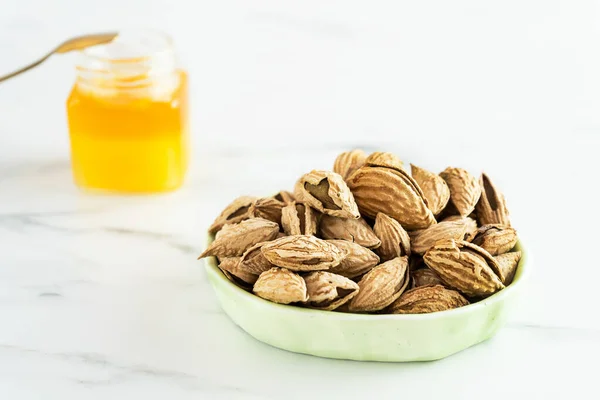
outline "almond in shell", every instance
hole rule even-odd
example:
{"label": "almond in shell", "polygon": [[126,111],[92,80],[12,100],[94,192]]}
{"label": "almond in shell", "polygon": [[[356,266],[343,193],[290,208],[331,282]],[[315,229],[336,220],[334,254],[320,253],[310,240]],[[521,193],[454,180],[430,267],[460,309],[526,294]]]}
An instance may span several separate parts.
{"label": "almond in shell", "polygon": [[260,248],[266,259],[271,263],[278,266],[287,268],[293,271],[303,271],[326,270],[339,265],[348,254],[335,245],[331,243],[313,236],[303,235],[297,235],[280,238],[265,244]]}
{"label": "almond in shell", "polygon": [[277,200],[282,202],[286,205],[291,203],[291,202],[295,201],[293,194],[288,191],[282,190],[274,195],[273,197]]}
{"label": "almond in shell", "polygon": [[365,165],[371,166],[375,166],[391,168],[399,171],[403,171],[403,162],[396,156],[392,153],[386,152],[373,152],[367,157],[365,161]]}
{"label": "almond in shell", "polygon": [[469,241],[474,235],[477,229],[477,226],[475,221],[468,217],[461,217],[457,219],[449,221],[444,220],[423,230],[421,230],[411,239],[411,247],[412,251],[418,254],[423,254],[433,246],[437,242],[444,239],[466,240]]}
{"label": "almond in shell", "polygon": [[381,246],[376,251],[383,261],[387,261],[404,255],[410,256],[411,252],[411,247],[409,235],[402,227],[398,221],[382,213],[378,213],[376,217],[375,223],[373,228],[374,232],[381,241]]}
{"label": "almond in shell", "polygon": [[359,218],[360,216],[356,203],[353,196],[346,183],[340,175],[333,172],[318,170],[314,170],[300,177],[295,186],[294,193],[297,201],[304,203],[325,214],[346,218]]}
{"label": "almond in shell", "polygon": [[249,218],[251,217],[250,209],[256,198],[251,196],[241,196],[236,199],[225,208],[208,229],[209,233],[213,234],[220,230],[225,224],[234,224]]}
{"label": "almond in shell", "polygon": [[484,172],[480,178],[480,185],[482,189],[482,194],[476,206],[477,217],[481,225],[494,224],[500,224],[510,226],[510,221],[509,214],[504,196],[496,187],[488,176]]}
{"label": "almond in shell", "polygon": [[476,221],[476,217],[473,212],[469,217],[463,217],[459,215],[452,215],[445,218],[440,222],[461,221],[467,224],[467,230],[468,236],[466,236],[464,240],[471,242],[477,232],[478,226]]}
{"label": "almond in shell", "polygon": [[362,214],[371,218],[375,218],[377,214],[381,212],[395,219],[407,230],[422,229],[436,223],[434,216],[426,204],[421,190],[413,179],[404,171],[391,168],[375,166],[362,166],[348,180],[348,185],[352,191],[357,204]]}
{"label": "almond in shell", "polygon": [[495,259],[499,266],[499,276],[502,281],[504,285],[509,285],[513,281],[517,268],[519,262],[521,258],[521,251],[511,252],[502,254],[495,257]]}
{"label": "almond in shell", "polygon": [[263,218],[277,223],[281,223],[281,219],[282,209],[286,204],[273,196],[258,199],[252,204],[249,211],[252,216],[258,218]]}
{"label": "almond in shell", "polygon": [[440,285],[431,285],[427,286],[421,286],[407,291],[402,294],[398,300],[391,304],[387,311],[392,314],[418,314],[438,312],[465,306],[469,304],[468,300],[463,297],[460,293],[454,290],[448,289]]}
{"label": "almond in shell", "polygon": [[450,191],[444,179],[438,175],[411,164],[411,175],[423,192],[423,195],[429,208],[432,212],[436,216],[442,212],[446,206],[450,198]]}
{"label": "almond in shell", "polygon": [[405,290],[409,282],[408,267],[408,257],[404,256],[393,259],[377,266],[363,276],[358,283],[359,289],[359,293],[354,297],[350,303],[349,308],[350,312],[372,312],[384,309],[397,299]]}
{"label": "almond in shell", "polygon": [[260,218],[248,219],[236,224],[230,224],[226,225],[216,234],[215,239],[201,255],[199,258],[211,256],[222,257],[236,257],[240,256],[249,248],[258,243],[271,240],[275,238],[279,231],[279,225],[271,221]]}
{"label": "almond in shell", "polygon": [[304,279],[299,275],[284,268],[275,267],[262,273],[258,278],[254,285],[253,292],[261,298],[274,302],[282,304],[288,304],[298,302],[304,302],[308,300],[307,289]]}
{"label": "almond in shell", "polygon": [[450,201],[456,209],[459,215],[464,217],[469,216],[474,209],[481,195],[481,187],[476,178],[467,171],[461,168],[457,168],[447,167],[440,175],[446,182],[450,191]]}
{"label": "almond in shell", "polygon": [[274,267],[274,265],[269,262],[264,255],[261,250],[263,245],[268,242],[261,242],[247,249],[245,253],[241,256],[239,264],[239,268],[247,273],[258,275]]}
{"label": "almond in shell", "polygon": [[220,260],[219,267],[221,270],[226,271],[243,281],[250,286],[254,284],[258,278],[257,274],[250,273],[242,268],[240,268],[240,257],[227,257]]}
{"label": "almond in shell", "polygon": [[429,268],[425,267],[411,272],[412,283],[412,287],[426,286],[431,285],[443,285],[443,283],[439,277],[434,271]]}
{"label": "almond in shell", "polygon": [[284,232],[288,235],[315,235],[317,231],[318,212],[314,210],[309,206],[301,203],[292,202],[283,208],[281,222]]}
{"label": "almond in shell", "polygon": [[363,274],[369,271],[374,267],[379,264],[380,258],[372,251],[356,243],[343,240],[327,240],[348,254],[341,262],[340,264],[329,269],[330,272],[349,278],[354,278]]}
{"label": "almond in shell", "polygon": [[371,249],[379,247],[381,242],[370,227],[363,218],[357,219],[348,219],[335,217],[328,215],[323,215],[320,220],[319,227],[319,233],[322,238],[327,239],[339,239],[354,242],[364,247]]}
{"label": "almond in shell", "polygon": [[495,224],[481,226],[478,230],[476,235],[471,242],[481,247],[494,256],[508,252],[517,244],[517,235],[515,230],[507,226]]}
{"label": "almond in shell", "polygon": [[312,308],[329,311],[337,308],[351,300],[358,292],[359,288],[358,284],[347,278],[336,274],[324,271],[315,271],[307,274],[304,278],[306,284],[308,297],[307,305]]}
{"label": "almond in shell", "polygon": [[333,170],[334,172],[339,174],[344,180],[348,178],[351,174],[363,165],[367,157],[364,151],[359,149],[355,149],[355,150],[344,152],[338,155],[334,163]]}
{"label": "almond in shell", "polygon": [[486,297],[504,288],[504,286],[499,277],[499,266],[495,259],[485,250],[468,242],[449,239],[437,242],[432,248],[427,251],[423,258],[428,267],[434,270],[446,286],[453,288],[470,297]]}

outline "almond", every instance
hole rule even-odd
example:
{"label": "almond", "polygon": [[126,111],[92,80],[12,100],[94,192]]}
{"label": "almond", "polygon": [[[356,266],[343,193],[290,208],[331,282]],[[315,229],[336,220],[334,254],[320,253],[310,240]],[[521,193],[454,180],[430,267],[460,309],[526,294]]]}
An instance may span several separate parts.
{"label": "almond", "polygon": [[208,247],[198,258],[202,258],[210,256],[223,257],[236,257],[240,256],[249,248],[258,243],[272,240],[277,236],[279,229],[279,225],[271,221],[260,218],[253,218],[234,224],[225,225],[217,234],[214,241]]}
{"label": "almond", "polygon": [[466,169],[447,167],[440,175],[446,182],[450,191],[450,201],[456,209],[459,215],[466,217],[473,211],[481,195],[481,187],[475,177],[473,177]]}
{"label": "almond", "polygon": [[294,194],[297,200],[306,204],[325,214],[345,218],[359,218],[360,216],[356,203],[352,194],[347,185],[339,174],[333,172],[317,170],[313,171],[302,176],[296,184]]}
{"label": "almond", "polygon": [[423,230],[422,230],[411,239],[411,247],[412,251],[418,254],[423,254],[433,246],[437,242],[444,239],[466,240],[473,237],[477,228],[476,222],[470,218],[466,217],[460,217],[459,219],[448,221],[442,221]]}
{"label": "almond", "polygon": [[435,285],[431,286],[421,286],[407,291],[402,294],[399,299],[390,305],[388,312],[392,314],[417,314],[438,312],[456,308],[468,305],[470,303],[457,291],[448,289],[440,285]]}
{"label": "almond", "polygon": [[469,297],[486,297],[505,287],[499,278],[499,265],[489,253],[483,249],[468,242],[448,239],[436,243],[434,247],[428,250],[423,258],[428,267],[435,271],[443,282],[448,286],[458,290]]}
{"label": "almond", "polygon": [[348,254],[333,244],[313,236],[297,235],[280,238],[263,245],[261,250],[266,259],[271,263],[278,266],[287,268],[293,271],[303,271],[326,270],[339,265]]}
{"label": "almond", "polygon": [[308,300],[307,289],[304,279],[297,274],[286,269],[275,267],[262,273],[258,278],[254,285],[253,292],[261,298],[274,302],[282,304],[286,304],[298,302],[304,302]]}
{"label": "almond", "polygon": [[393,259],[377,266],[363,276],[361,280],[358,282],[359,292],[352,300],[349,306],[350,312],[369,312],[378,311],[384,309],[398,298],[406,288],[409,282],[408,269],[408,257],[404,256]]}
{"label": "almond", "polygon": [[509,213],[506,206],[506,202],[503,195],[495,186],[487,175],[483,173],[480,178],[480,185],[482,189],[482,194],[476,206],[477,217],[481,225],[494,224],[500,224],[510,226],[510,222]]}
{"label": "almond", "polygon": [[403,171],[403,163],[398,157],[391,153],[387,152],[373,152],[367,157],[365,161],[365,165],[371,166],[384,167],[391,168],[399,171]]}
{"label": "almond", "polygon": [[517,235],[514,229],[503,225],[495,224],[488,225],[485,225],[479,228],[475,236],[471,242],[481,247],[494,256],[508,252],[517,244]]}
{"label": "almond", "polygon": [[288,235],[315,235],[317,231],[317,219],[318,221],[317,211],[313,210],[310,206],[300,203],[292,202],[283,208],[281,222],[284,232]]}
{"label": "almond", "polygon": [[355,171],[363,165],[367,156],[364,151],[357,149],[345,152],[339,154],[334,163],[333,171],[337,173],[345,180]]}
{"label": "almond", "polygon": [[354,278],[367,272],[380,263],[380,258],[372,251],[356,243],[343,240],[327,240],[348,254],[341,262],[340,264],[329,269],[330,272],[349,278]]}
{"label": "almond", "polygon": [[236,199],[224,209],[221,213],[215,220],[209,228],[209,233],[213,234],[220,230],[225,224],[234,224],[246,219],[250,218],[250,208],[256,199],[256,197],[248,196],[241,196]]}
{"label": "almond", "polygon": [[295,201],[293,194],[288,191],[282,190],[274,195],[273,197],[277,200],[282,202],[286,205],[291,203],[291,202]]}
{"label": "almond", "polygon": [[348,180],[348,185],[352,192],[362,214],[374,218],[380,212],[393,218],[399,222],[405,230],[422,229],[436,223],[433,214],[426,204],[421,190],[413,179],[403,171],[385,167],[362,166]]}
{"label": "almond", "polygon": [[450,198],[450,191],[444,179],[438,175],[411,164],[411,175],[423,192],[423,195],[429,208],[435,216],[436,215],[440,214],[446,206]]}
{"label": "almond", "polygon": [[426,286],[431,285],[443,285],[443,283],[439,277],[434,271],[429,268],[425,267],[426,268],[417,269],[411,273],[412,283],[412,287]]}
{"label": "almond", "polygon": [[339,239],[354,242],[364,247],[371,249],[379,247],[381,242],[370,227],[363,218],[357,219],[347,219],[335,217],[328,215],[322,215],[319,225],[319,233],[322,238],[327,239]]}
{"label": "almond", "polygon": [[258,278],[257,274],[250,273],[240,267],[240,257],[228,257],[220,260],[219,267],[220,269],[228,272],[251,286],[255,283]]}
{"label": "almond", "polygon": [[495,257],[495,259],[499,266],[499,276],[504,285],[509,285],[514,278],[515,273],[519,262],[521,258],[521,252],[519,251],[501,254]]}
{"label": "almond", "polygon": [[281,220],[282,209],[286,204],[279,200],[274,197],[268,197],[257,199],[251,206],[249,212],[253,217],[259,218],[263,218],[280,224]]}
{"label": "almond", "polygon": [[374,225],[374,232],[381,241],[381,246],[376,251],[383,261],[387,261],[404,255],[410,256],[411,251],[411,247],[409,235],[402,227],[398,221],[382,213],[378,213]]}
{"label": "almond", "polygon": [[241,257],[239,263],[239,269],[251,274],[259,275],[275,266],[269,262],[263,254],[261,250],[262,246],[268,242],[261,242],[246,250],[244,254]]}
{"label": "almond", "polygon": [[322,271],[316,271],[307,274],[304,278],[306,284],[308,296],[308,307],[329,311],[337,308],[351,300],[358,292],[359,288],[358,284],[347,278],[333,273]]}

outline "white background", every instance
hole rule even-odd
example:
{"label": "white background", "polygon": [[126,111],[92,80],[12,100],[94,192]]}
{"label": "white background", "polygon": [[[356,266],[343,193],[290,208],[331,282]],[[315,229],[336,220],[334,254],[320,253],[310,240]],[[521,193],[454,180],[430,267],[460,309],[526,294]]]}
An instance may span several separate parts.
{"label": "white background", "polygon": [[[0,75],[35,59],[64,39],[82,33],[140,27],[156,27],[172,34],[191,79],[194,160],[186,188],[170,196],[136,198],[92,197],[78,192],[71,184],[64,104],[72,83],[74,55],[56,56],[37,69],[0,86],[0,398],[4,390],[14,398],[125,397],[130,394],[161,398],[173,394],[198,398],[247,398],[310,397],[318,393],[349,398],[380,391],[383,397],[415,394],[504,397],[510,394],[560,394],[591,391],[594,377],[582,364],[600,355],[597,283],[600,277],[597,247],[600,122],[600,4],[596,1],[305,1],[134,1],[0,0]],[[535,259],[527,291],[509,326],[494,339],[442,362],[430,364],[387,365],[329,361],[282,352],[257,343],[235,327],[220,311],[194,255],[201,249],[204,228],[230,199],[242,193],[259,195],[290,186],[298,175],[313,168],[329,168],[337,151],[357,146],[395,151],[402,159],[438,172],[449,165],[465,167],[477,174],[484,169],[505,192],[515,225]]]}

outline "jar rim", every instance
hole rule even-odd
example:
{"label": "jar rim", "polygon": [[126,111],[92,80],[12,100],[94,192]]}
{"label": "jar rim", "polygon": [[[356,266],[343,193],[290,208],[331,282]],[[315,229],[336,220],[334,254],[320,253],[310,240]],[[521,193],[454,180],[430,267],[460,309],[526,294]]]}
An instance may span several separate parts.
{"label": "jar rim", "polygon": [[[172,37],[163,31],[156,29],[145,28],[145,29],[128,30],[120,31],[114,40],[108,43],[96,46],[86,48],[80,51],[81,55],[89,61],[120,64],[148,61],[155,57],[168,56],[174,56],[174,46]],[[130,52],[126,56],[125,52]]]}
{"label": "jar rim", "polygon": [[179,84],[178,63],[172,38],[165,33],[157,30],[143,29],[120,32],[116,39],[108,44],[90,47],[81,51],[81,57],[76,66],[77,76],[76,81],[82,90],[101,96],[112,96],[118,93],[127,93],[133,96],[150,96],[154,98],[168,98]]}

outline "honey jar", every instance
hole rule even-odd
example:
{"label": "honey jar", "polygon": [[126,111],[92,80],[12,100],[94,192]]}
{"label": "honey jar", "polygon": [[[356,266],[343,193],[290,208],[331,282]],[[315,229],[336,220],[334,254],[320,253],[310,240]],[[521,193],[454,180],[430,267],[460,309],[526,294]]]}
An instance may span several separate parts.
{"label": "honey jar", "polygon": [[173,190],[181,186],[185,177],[189,159],[188,88],[188,75],[178,64],[173,41],[161,32],[139,31],[122,33],[111,43],[82,50],[76,70],[76,79],[67,102],[67,111],[71,150],[72,169],[75,182],[82,189],[127,193],[153,193]]}

